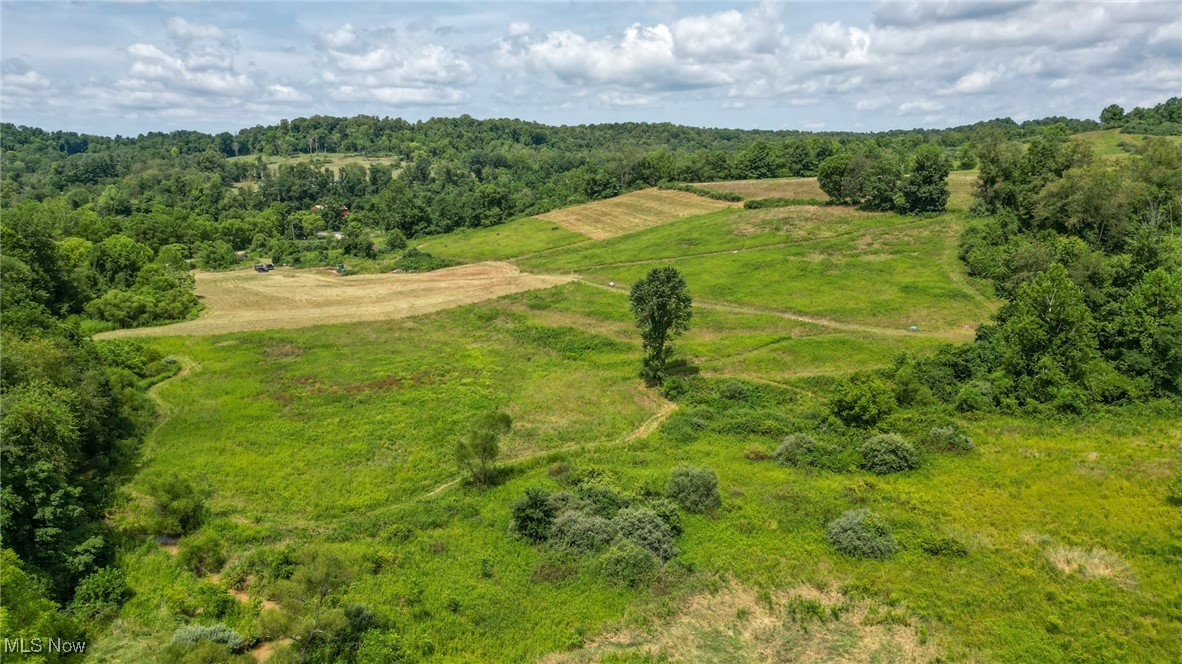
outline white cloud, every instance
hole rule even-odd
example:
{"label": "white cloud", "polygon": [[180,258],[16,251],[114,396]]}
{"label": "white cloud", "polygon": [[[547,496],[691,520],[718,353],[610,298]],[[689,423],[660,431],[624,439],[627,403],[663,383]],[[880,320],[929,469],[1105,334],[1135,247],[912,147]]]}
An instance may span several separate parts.
{"label": "white cloud", "polygon": [[927,113],[943,110],[944,104],[930,100],[917,100],[901,104],[898,108],[899,112],[906,115],[910,114]]}
{"label": "white cloud", "polygon": [[660,106],[661,102],[660,98],[655,95],[648,95],[625,93],[617,91],[606,91],[597,96],[600,105],[607,108],[654,108]]}
{"label": "white cloud", "polygon": [[978,70],[965,75],[960,78],[951,89],[952,92],[957,93],[973,94],[983,92],[988,89],[1001,78],[1001,72],[996,70]]}
{"label": "white cloud", "polygon": [[468,96],[460,90],[448,88],[412,87],[393,86],[369,88],[353,86],[342,86],[334,91],[335,98],[342,101],[374,101],[395,106],[433,106],[461,104],[468,100]]}

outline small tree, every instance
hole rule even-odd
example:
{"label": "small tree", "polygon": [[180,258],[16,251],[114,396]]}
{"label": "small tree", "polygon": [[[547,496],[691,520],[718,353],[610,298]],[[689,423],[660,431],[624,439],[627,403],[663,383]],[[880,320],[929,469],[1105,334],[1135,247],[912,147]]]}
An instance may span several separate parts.
{"label": "small tree", "polygon": [[915,165],[902,184],[903,212],[915,213],[924,212],[943,212],[949,197],[947,180],[950,170],[950,164],[942,149],[934,145],[926,144],[918,148],[915,155]]}
{"label": "small tree", "polygon": [[897,404],[893,392],[888,384],[880,378],[871,374],[855,374],[840,382],[835,390],[830,403],[830,410],[847,425],[869,427],[877,423],[880,419],[894,410]]}
{"label": "small tree", "polygon": [[512,513],[514,528],[517,533],[531,542],[538,543],[544,542],[550,535],[556,513],[549,492],[536,487],[530,487],[525,493],[512,507]]}
{"label": "small tree", "polygon": [[474,484],[487,485],[493,481],[495,473],[495,461],[499,453],[499,438],[511,429],[512,421],[509,415],[500,411],[494,411],[477,418],[467,436],[457,443],[455,452],[457,462],[463,472],[467,472]]}
{"label": "small tree", "polygon": [[659,384],[665,379],[665,364],[672,352],[670,339],[688,330],[692,312],[692,301],[683,278],[674,267],[666,266],[655,268],[633,286],[630,293],[631,310],[641,333],[645,355],[640,376],[652,384]]}
{"label": "small tree", "polygon": [[1100,122],[1106,126],[1119,126],[1124,122],[1125,116],[1125,111],[1119,104],[1111,104],[1103,109],[1100,115]]}

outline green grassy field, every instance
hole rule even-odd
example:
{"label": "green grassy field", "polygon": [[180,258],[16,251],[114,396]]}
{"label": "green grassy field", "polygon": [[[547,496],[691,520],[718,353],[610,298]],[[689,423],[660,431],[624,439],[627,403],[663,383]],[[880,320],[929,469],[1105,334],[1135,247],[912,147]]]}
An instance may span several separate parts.
{"label": "green grassy field", "polygon": [[[1096,156],[1105,157],[1126,157],[1134,153],[1137,147],[1150,138],[1144,135],[1134,134],[1124,134],[1118,129],[1105,130],[1075,134],[1071,139],[1083,142],[1090,146]],[[1174,136],[1161,137],[1173,143],[1182,142],[1182,137]]]}
{"label": "green grassy field", "polygon": [[[1164,501],[1166,483],[1182,468],[1179,406],[1159,404],[1062,421],[958,414],[943,404],[903,412],[882,425],[912,435],[933,423],[957,422],[977,445],[965,455],[923,449],[921,469],[884,478],[847,467],[838,471],[789,469],[766,459],[788,431],[820,431],[855,439],[860,433],[826,428],[826,394],[835,374],[890,365],[900,352],[926,353],[940,343],[966,341],[998,304],[975,289],[955,255],[964,215],[912,218],[824,207],[721,211],[589,243],[536,218],[429,240],[424,249],[458,260],[513,259],[528,271],[575,273],[581,280],[409,319],[147,342],[165,354],[184,357],[191,370],[156,389],[168,415],[150,438],[128,493],[134,496],[153,475],[173,468],[209,487],[213,517],[202,530],[222,540],[231,564],[264,552],[322,542],[364,570],[343,595],[385,618],[413,660],[462,662],[853,661],[1073,662],[1173,661],[1182,643],[1182,587],[1179,512]],[[573,474],[594,472],[629,497],[660,493],[673,468],[684,463],[711,467],[719,476],[723,507],[710,515],[684,514],[679,550],[655,582],[635,590],[610,584],[596,557],[571,557],[512,537],[510,507],[530,486],[562,491]],[[212,620],[213,609],[249,636],[259,636],[260,600],[275,598],[266,584],[248,583],[244,603],[230,599],[223,581],[193,574],[148,538],[130,538],[119,561],[135,594],[93,649],[94,662],[146,661],[184,622]],[[681,270],[696,301],[691,331],[675,342],[676,359],[696,391],[671,403],[636,377],[642,351],[628,309],[627,286],[654,266],[669,263]],[[451,448],[473,417],[496,407],[508,410],[515,426],[502,444],[507,479],[483,491],[458,482]],[[834,552],[825,539],[826,524],[847,509],[871,508],[891,524],[902,550],[888,561],[856,560]],[[935,535],[963,542],[966,556],[930,556],[920,545]]]}
{"label": "green grassy field", "polygon": [[552,222],[530,216],[487,228],[463,230],[414,243],[417,247],[434,255],[465,260],[501,260],[585,241],[589,239],[585,236],[565,229]]}

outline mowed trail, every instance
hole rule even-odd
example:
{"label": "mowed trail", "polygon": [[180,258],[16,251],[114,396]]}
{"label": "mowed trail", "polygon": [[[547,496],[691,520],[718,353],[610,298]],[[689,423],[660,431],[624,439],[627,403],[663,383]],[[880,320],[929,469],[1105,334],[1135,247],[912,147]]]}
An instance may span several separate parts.
{"label": "mowed trail", "polygon": [[681,191],[650,188],[576,206],[554,210],[537,216],[537,218],[550,221],[566,229],[597,240],[613,237],[730,207],[736,207],[735,203],[719,201]]}
{"label": "mowed trail", "polygon": [[164,326],[118,330],[94,335],[98,338],[145,336],[209,335],[276,328],[296,328],[323,324],[383,320],[413,316],[529,290],[554,286],[572,280],[571,276],[523,274],[515,265],[502,262],[482,262],[419,274],[390,274],[339,276],[328,270],[301,270],[282,268],[262,275],[252,270],[214,273],[197,272],[195,292],[206,306],[197,319]]}

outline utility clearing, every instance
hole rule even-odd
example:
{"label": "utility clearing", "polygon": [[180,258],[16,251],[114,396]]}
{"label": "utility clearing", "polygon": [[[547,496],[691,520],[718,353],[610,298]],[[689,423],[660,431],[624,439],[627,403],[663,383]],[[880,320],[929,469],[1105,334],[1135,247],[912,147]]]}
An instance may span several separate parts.
{"label": "utility clearing", "polygon": [[679,191],[650,188],[603,200],[544,213],[536,218],[551,221],[566,229],[597,240],[613,237],[730,207],[737,205]]}
{"label": "utility clearing", "polygon": [[100,334],[96,338],[193,335],[200,336],[277,328],[297,328],[324,324],[387,320],[423,314],[534,289],[545,288],[570,281],[571,277],[556,275],[535,275],[522,272],[514,265],[502,262],[482,262],[418,274],[387,274],[339,276],[329,270],[301,270],[282,268],[262,275],[253,271],[197,272],[195,292],[206,306],[197,319],[165,326],[117,330]]}

